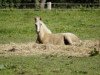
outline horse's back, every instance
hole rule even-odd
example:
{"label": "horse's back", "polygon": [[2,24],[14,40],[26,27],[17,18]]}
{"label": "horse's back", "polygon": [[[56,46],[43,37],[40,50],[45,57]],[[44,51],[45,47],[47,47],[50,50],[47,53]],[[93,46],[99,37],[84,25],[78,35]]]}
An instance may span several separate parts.
{"label": "horse's back", "polygon": [[49,43],[50,44],[59,45],[63,45],[64,44],[63,37],[62,35],[56,34],[47,34],[44,39],[43,41],[45,44]]}

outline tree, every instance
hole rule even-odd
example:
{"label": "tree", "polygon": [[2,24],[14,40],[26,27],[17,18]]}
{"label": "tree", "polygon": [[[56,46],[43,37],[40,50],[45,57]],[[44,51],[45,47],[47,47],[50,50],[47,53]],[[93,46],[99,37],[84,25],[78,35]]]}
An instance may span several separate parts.
{"label": "tree", "polygon": [[39,7],[39,3],[40,5],[39,0],[35,0],[35,8],[38,9]]}
{"label": "tree", "polygon": [[45,8],[45,4],[46,0],[35,0],[35,7],[37,8],[44,9]]}
{"label": "tree", "polygon": [[40,0],[40,8],[43,9],[45,8],[45,4],[46,0]]}

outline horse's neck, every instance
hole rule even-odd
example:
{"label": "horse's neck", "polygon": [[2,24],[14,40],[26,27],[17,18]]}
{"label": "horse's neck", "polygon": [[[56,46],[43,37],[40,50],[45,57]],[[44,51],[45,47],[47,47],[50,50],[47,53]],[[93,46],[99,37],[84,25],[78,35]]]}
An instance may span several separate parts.
{"label": "horse's neck", "polygon": [[41,30],[45,33],[47,33],[51,34],[52,32],[47,28],[45,24],[41,21],[42,25],[42,26]]}
{"label": "horse's neck", "polygon": [[48,34],[49,34],[53,33],[46,27],[44,23],[42,23],[41,29],[39,35],[42,40],[44,37],[45,36]]}

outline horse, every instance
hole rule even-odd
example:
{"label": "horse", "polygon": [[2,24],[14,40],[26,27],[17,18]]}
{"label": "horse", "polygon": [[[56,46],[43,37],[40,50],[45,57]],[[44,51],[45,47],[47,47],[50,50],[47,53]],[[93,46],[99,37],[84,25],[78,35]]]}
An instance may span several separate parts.
{"label": "horse", "polygon": [[61,45],[72,45],[78,43],[80,43],[81,40],[74,34],[72,33],[60,33],[54,34],[50,31],[51,30],[47,28],[47,27],[41,19],[40,17],[35,17],[35,24],[37,35],[36,43],[43,44],[48,44]]}

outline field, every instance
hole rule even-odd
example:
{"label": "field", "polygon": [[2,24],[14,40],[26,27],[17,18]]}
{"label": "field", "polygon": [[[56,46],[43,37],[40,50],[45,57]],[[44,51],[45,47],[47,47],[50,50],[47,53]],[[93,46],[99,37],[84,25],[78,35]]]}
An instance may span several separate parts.
{"label": "field", "polygon": [[100,11],[100,10],[80,11],[74,11],[76,10],[70,11],[71,10],[67,11],[68,10],[62,11],[42,11],[26,10],[12,10],[14,11],[6,10],[0,10],[0,41],[1,39],[0,43],[4,43],[17,42],[29,42],[34,41],[34,40],[36,36],[34,22],[34,18],[37,16],[41,16],[41,17],[50,30],[54,33],[69,32],[75,33],[77,35],[82,39],[99,39],[100,35],[99,36],[100,32],[100,24],[99,26],[100,22],[100,16],[99,18],[100,14],[99,15]]}
{"label": "field", "polygon": [[[100,75],[100,58],[100,54],[98,54],[100,43],[100,10],[61,10],[43,11],[39,11],[28,9],[30,10],[19,10],[13,9],[15,10],[0,10],[0,75]],[[64,46],[58,47],[60,46],[55,46],[51,45],[50,47],[47,45],[39,45],[34,43],[36,38],[36,35],[34,23],[34,19],[36,16],[40,16],[45,24],[48,26],[53,33],[70,32],[71,32],[75,34],[80,37],[83,41],[85,41],[81,47],[78,46],[78,48],[70,46]],[[92,57],[80,57],[70,56],[64,55],[69,51],[73,51],[74,49],[77,50],[77,48],[80,52],[80,54],[83,49],[84,51],[83,53],[87,52],[87,50],[91,50],[92,51],[91,55],[90,56]],[[35,50],[31,49],[33,48],[37,50]],[[76,54],[77,56],[77,52],[75,50]],[[96,52],[93,55],[92,53]],[[54,48],[53,49],[53,50],[50,49]],[[60,50],[63,49],[65,50]],[[48,53],[51,52],[50,54]]]}

